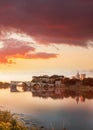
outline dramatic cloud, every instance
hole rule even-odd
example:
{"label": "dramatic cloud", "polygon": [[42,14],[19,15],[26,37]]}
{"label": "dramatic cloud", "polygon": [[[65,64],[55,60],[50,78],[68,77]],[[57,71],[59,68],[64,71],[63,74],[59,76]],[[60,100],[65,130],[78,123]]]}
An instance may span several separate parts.
{"label": "dramatic cloud", "polygon": [[88,42],[87,43],[88,40],[92,41],[93,39],[93,0],[0,0],[0,25],[1,31],[10,31],[12,30],[22,32],[27,34],[34,38],[38,43],[47,44],[53,43],[60,44],[76,45],[83,46],[87,46]]}
{"label": "dramatic cloud", "polygon": [[5,41],[1,42],[0,47],[0,63],[4,63],[5,64],[7,63],[11,64],[16,62],[12,59],[20,58],[27,59],[36,59],[40,58],[43,59],[56,58],[57,54],[47,53],[43,52],[37,53],[35,48],[31,46],[32,44],[21,41],[20,41],[13,39],[9,39],[7,40],[3,40]]}

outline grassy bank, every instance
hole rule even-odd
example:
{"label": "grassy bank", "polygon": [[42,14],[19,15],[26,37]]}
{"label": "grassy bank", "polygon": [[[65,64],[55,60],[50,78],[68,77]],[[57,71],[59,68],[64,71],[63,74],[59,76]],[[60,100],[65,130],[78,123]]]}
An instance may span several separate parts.
{"label": "grassy bank", "polygon": [[7,111],[1,111],[0,109],[0,130],[27,130],[27,129],[24,123],[18,120],[14,115]]}

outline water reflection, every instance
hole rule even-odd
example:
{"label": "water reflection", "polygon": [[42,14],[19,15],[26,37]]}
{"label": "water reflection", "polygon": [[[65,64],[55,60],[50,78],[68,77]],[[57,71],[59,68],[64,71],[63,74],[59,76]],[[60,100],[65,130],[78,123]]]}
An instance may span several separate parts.
{"label": "water reflection", "polygon": [[55,100],[56,99],[62,99],[71,97],[71,98],[75,99],[77,104],[80,102],[85,102],[87,98],[88,99],[93,99],[93,91],[77,91],[71,90],[67,89],[69,90],[64,90],[61,88],[55,88],[54,90],[50,91],[49,90],[43,91],[32,91],[32,96],[35,97],[41,97],[45,99],[49,98],[49,97]]}

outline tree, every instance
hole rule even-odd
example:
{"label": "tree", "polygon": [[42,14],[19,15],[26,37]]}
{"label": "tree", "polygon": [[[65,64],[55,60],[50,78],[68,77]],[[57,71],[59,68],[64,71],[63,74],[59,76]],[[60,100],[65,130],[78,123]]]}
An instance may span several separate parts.
{"label": "tree", "polygon": [[86,86],[93,86],[93,78],[86,78],[82,80],[82,84]]}

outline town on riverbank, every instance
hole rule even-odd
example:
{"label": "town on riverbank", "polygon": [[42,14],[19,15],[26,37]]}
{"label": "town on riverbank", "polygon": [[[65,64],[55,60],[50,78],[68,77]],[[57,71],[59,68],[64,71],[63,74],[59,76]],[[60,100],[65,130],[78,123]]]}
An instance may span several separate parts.
{"label": "town on riverbank", "polygon": [[83,91],[93,91],[93,78],[91,77],[86,77],[86,74],[81,74],[77,73],[76,75],[70,78],[66,77],[62,75],[54,75],[50,76],[46,75],[40,76],[33,76],[31,81],[11,81],[10,83],[4,82],[0,82],[0,88],[5,88],[10,87],[10,91],[13,92],[18,91],[17,89],[18,85],[20,87],[22,87],[23,91],[41,92],[45,92],[46,91],[48,92],[55,91],[55,93],[60,93],[60,91],[58,90],[62,89],[62,91],[65,90],[70,89],[68,90]]}

